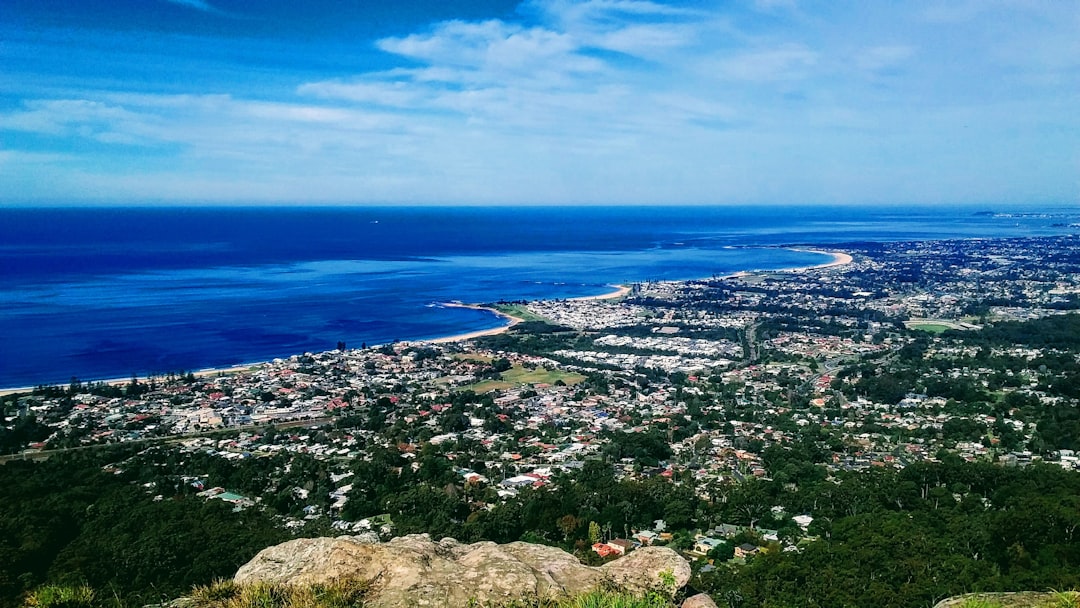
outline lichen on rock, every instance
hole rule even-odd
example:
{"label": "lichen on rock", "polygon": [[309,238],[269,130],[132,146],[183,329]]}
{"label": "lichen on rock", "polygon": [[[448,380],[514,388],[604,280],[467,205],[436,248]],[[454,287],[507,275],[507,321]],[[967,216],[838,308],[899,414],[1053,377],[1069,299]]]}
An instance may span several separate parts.
{"label": "lichen on rock", "polygon": [[447,537],[435,543],[427,534],[398,537],[384,543],[373,543],[354,537],[298,539],[265,549],[238,570],[233,580],[240,584],[263,582],[289,584],[314,584],[349,578],[373,581],[372,589],[364,604],[373,608],[397,608],[407,606],[438,606],[497,603],[520,598],[574,596],[602,588],[611,588],[634,592],[665,588],[672,593],[681,589],[690,578],[690,565],[673,550],[660,547],[643,548],[598,568],[583,565],[573,556],[555,547],[519,542],[501,545],[491,542],[463,544]]}

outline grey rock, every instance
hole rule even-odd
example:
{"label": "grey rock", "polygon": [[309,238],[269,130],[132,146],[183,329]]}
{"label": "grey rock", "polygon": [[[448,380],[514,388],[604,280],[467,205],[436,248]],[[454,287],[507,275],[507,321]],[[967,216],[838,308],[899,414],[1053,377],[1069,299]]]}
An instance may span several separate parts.
{"label": "grey rock", "polygon": [[288,584],[322,583],[341,578],[356,578],[373,581],[373,591],[364,604],[373,608],[399,608],[407,606],[465,605],[470,601],[482,604],[520,598],[578,595],[608,584],[632,592],[663,587],[666,578],[672,592],[684,586],[690,577],[690,565],[673,550],[657,547],[642,548],[599,568],[587,567],[561,549],[521,542],[500,545],[490,542],[463,544],[447,538],[435,543],[426,535],[409,535],[376,544],[354,537],[298,539],[265,549],[238,570],[234,579],[238,583],[269,582]]}
{"label": "grey rock", "polygon": [[708,594],[701,593],[688,598],[682,604],[681,608],[718,608],[716,604]]}
{"label": "grey rock", "polygon": [[[601,572],[618,586],[637,591],[645,591],[664,584],[662,573],[669,574],[673,582],[672,589],[677,590],[685,586],[691,576],[691,569],[689,563],[674,551],[665,547],[644,547],[600,567]],[[646,572],[650,576],[641,576]]]}
{"label": "grey rock", "polygon": [[1003,608],[1042,608],[1048,605],[1055,599],[1065,600],[1070,598],[1074,602],[1080,599],[1080,593],[1073,592],[1053,593],[1024,591],[1022,592],[1001,592],[973,593],[945,599],[937,603],[933,608],[959,608],[971,601],[980,601],[999,605]]}

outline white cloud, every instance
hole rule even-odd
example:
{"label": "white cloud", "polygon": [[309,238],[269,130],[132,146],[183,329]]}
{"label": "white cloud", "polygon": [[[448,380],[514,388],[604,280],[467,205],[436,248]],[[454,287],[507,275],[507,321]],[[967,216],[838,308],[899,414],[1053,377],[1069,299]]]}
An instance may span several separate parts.
{"label": "white cloud", "polygon": [[0,115],[0,129],[30,132],[57,136],[72,135],[87,137],[98,137],[108,132],[113,124],[132,123],[141,123],[147,118],[118,105],[95,100],[83,99],[61,99],[59,100],[32,100],[25,103],[23,109]]}
{"label": "white cloud", "polygon": [[[132,194],[178,198],[491,202],[689,202],[856,198],[882,192],[918,199],[917,187],[938,196],[958,195],[990,165],[995,132],[1025,133],[1035,150],[1047,125],[1061,124],[1059,139],[1080,127],[1067,109],[1078,93],[1068,60],[1055,61],[1054,50],[1077,48],[1070,28],[1015,34],[1002,23],[991,44],[959,34],[945,40],[915,9],[871,10],[788,16],[765,15],[749,2],[692,10],[656,2],[628,0],[534,0],[519,20],[449,21],[376,42],[392,67],[297,82],[286,91],[263,93],[257,101],[238,94],[137,94],[93,89],[48,91],[0,113],[5,145],[27,132],[62,141],[63,161],[40,158],[38,178],[77,194],[80,184],[105,196]],[[1046,81],[1026,88],[998,85],[991,103],[971,74],[1003,64],[1008,55],[1017,56],[1008,73],[1017,82]],[[83,140],[139,150],[117,159],[83,156]],[[943,141],[973,141],[967,158],[944,148]],[[25,168],[35,160],[8,152],[0,163]],[[953,173],[952,183],[916,179],[925,168],[937,174]],[[1037,158],[1063,154],[1061,144]],[[1047,41],[1041,46],[1028,44],[1035,33]],[[1061,107],[1044,102],[1052,90]],[[1013,51],[1038,48],[1037,57]]]}
{"label": "white cloud", "polygon": [[695,10],[644,0],[534,0],[525,4],[549,20],[557,24],[564,29],[573,29],[574,25],[585,23],[608,23],[616,26],[627,19],[642,18],[661,19],[699,17],[706,15],[703,11]]}
{"label": "white cloud", "polygon": [[903,45],[892,45],[890,46],[876,46],[860,50],[855,59],[856,65],[861,69],[874,72],[898,67],[906,63],[915,54],[916,50],[913,46]]}
{"label": "white cloud", "polygon": [[204,0],[165,0],[168,2],[184,6],[206,12],[218,12],[216,8],[212,6]]}
{"label": "white cloud", "polygon": [[415,34],[400,38],[388,38],[378,41],[378,47],[385,51],[414,59],[456,66],[507,69],[528,69],[556,59],[572,59],[567,69],[593,69],[597,63],[572,57],[575,45],[568,35],[537,27],[527,28],[495,20],[476,23],[454,21],[442,23],[429,34]]}
{"label": "white cloud", "polygon": [[415,107],[427,97],[408,81],[359,81],[355,82],[341,81],[323,81],[303,84],[296,91],[301,95],[333,99],[384,106],[395,106],[400,108]]}
{"label": "white cloud", "polygon": [[766,12],[772,12],[780,10],[793,10],[797,8],[797,0],[754,0],[753,3],[756,9]]}
{"label": "white cloud", "polygon": [[703,29],[700,24],[635,24],[592,36],[587,39],[589,46],[616,51],[639,57],[653,58],[672,50],[692,46],[699,42]]}
{"label": "white cloud", "polygon": [[726,56],[716,57],[703,63],[703,67],[719,78],[757,82],[763,82],[802,79],[810,74],[809,69],[818,62],[819,54],[802,45],[788,43],[775,48],[754,50]]}

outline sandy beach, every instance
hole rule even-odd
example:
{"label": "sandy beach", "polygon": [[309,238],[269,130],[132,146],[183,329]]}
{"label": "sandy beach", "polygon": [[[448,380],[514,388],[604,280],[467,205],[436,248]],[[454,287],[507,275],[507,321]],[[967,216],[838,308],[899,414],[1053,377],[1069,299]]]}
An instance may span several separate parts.
{"label": "sandy beach", "polygon": [[[510,328],[525,320],[490,307],[457,303],[449,303],[442,306],[488,311],[510,322],[506,325],[495,328],[425,340],[419,342],[438,344],[457,342],[485,336],[496,335],[507,332]],[[616,289],[610,292],[593,296],[585,296],[567,299],[573,301],[585,301],[614,299],[626,296],[631,292],[631,287],[623,285],[612,285]]]}
{"label": "sandy beach", "polygon": [[439,344],[457,342],[485,336],[496,335],[507,332],[512,327],[524,321],[525,320],[508,314],[493,308],[483,306],[457,303],[447,303],[442,306],[454,308],[463,308],[486,311],[490,312],[509,321],[507,325],[491,329],[452,335],[434,339],[417,341],[426,343]]}
{"label": "sandy beach", "polygon": [[775,270],[769,272],[799,272],[840,266],[852,263],[854,258],[847,253],[836,251],[829,251],[816,249],[794,248],[789,248],[790,250],[832,256],[832,260],[825,263],[816,265]]}
{"label": "sandy beach", "polygon": [[611,285],[616,288],[614,291],[608,293],[591,296],[568,298],[569,301],[587,301],[598,300],[615,299],[623,297],[627,295],[631,292],[631,287],[623,285]]}
{"label": "sandy beach", "polygon": [[[219,368],[207,368],[190,372],[197,377],[207,377],[246,371],[265,363],[264,361]],[[119,386],[129,384],[133,378],[116,378],[101,380],[79,380],[84,384],[94,384],[103,383],[107,385]],[[0,397],[16,393],[28,393],[33,391],[35,387],[21,387],[0,389]],[[136,380],[141,383],[149,382],[151,376],[137,376]],[[153,378],[164,378],[165,374],[152,376]],[[45,386],[58,386],[63,384],[53,384]]]}
{"label": "sandy beach", "polygon": [[812,266],[807,269],[812,269],[832,267],[845,265],[853,262],[853,257],[847,253],[834,251],[810,250],[806,250],[818,253],[832,255],[834,259],[830,262],[815,266]]}

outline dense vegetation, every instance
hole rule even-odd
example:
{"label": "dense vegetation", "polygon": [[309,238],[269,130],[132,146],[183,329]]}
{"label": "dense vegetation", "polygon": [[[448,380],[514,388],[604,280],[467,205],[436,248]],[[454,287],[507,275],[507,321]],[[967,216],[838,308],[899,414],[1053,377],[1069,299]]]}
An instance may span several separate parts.
{"label": "dense vegetation", "polygon": [[[195,588],[189,597],[190,608],[364,608],[368,603],[370,582],[346,579],[327,584],[299,585],[258,584],[238,585],[227,580]],[[674,608],[676,604],[668,594],[654,592],[641,596],[606,590],[600,590],[573,597],[557,598],[534,598],[508,601],[495,604],[482,604],[486,608]],[[118,608],[121,604],[112,597],[105,597],[86,586],[56,586],[50,585],[37,590],[27,597],[26,608]]]}
{"label": "dense vegetation", "polygon": [[234,513],[230,504],[177,494],[156,501],[140,486],[134,473],[102,466],[120,455],[99,450],[92,457],[85,454],[36,463],[16,461],[0,466],[0,482],[4,498],[0,503],[0,606],[17,606],[23,593],[46,582],[72,585],[87,584],[101,594],[122,598],[128,605],[141,605],[184,593],[193,586],[229,574],[263,548],[289,538],[268,516],[258,509]]}
{"label": "dense vegetation", "polygon": [[[280,526],[285,517],[303,520],[306,508],[324,514],[332,510],[333,470],[352,469],[351,490],[341,515],[349,521],[386,513],[397,534],[424,532],[469,542],[522,540],[558,545],[593,563],[601,559],[589,549],[598,538],[624,537],[664,519],[676,549],[690,548],[694,533],[723,523],[752,527],[730,540],[760,546],[759,553],[733,566],[731,546],[708,554],[717,568],[697,573],[691,584],[730,607],[925,607],[944,597],[975,591],[1080,588],[1080,475],[1038,462],[1026,469],[962,461],[948,450],[959,442],[980,442],[996,455],[1025,449],[1051,458],[1056,450],[1080,450],[1080,315],[1060,315],[1024,323],[1002,322],[977,331],[909,332],[903,347],[837,368],[823,412],[824,420],[844,421],[843,399],[867,398],[897,413],[908,394],[928,396],[925,414],[946,414],[944,422],[903,430],[913,447],[937,442],[939,461],[853,471],[821,465],[859,450],[830,425],[796,426],[791,419],[734,398],[737,385],[709,376],[689,391],[686,374],[643,369],[624,377],[590,373],[571,389],[582,396],[607,394],[611,388],[646,389],[652,382],[672,385],[675,401],[686,403],[687,423],[656,423],[646,432],[595,431],[604,448],[571,473],[556,473],[544,487],[523,487],[515,497],[499,498],[495,485],[463,481],[462,470],[474,471],[494,482],[519,472],[464,435],[437,445],[428,442],[434,434],[462,432],[477,418],[486,432],[506,434],[512,448],[526,455],[537,448],[517,442],[537,434],[552,442],[566,434],[547,422],[532,430],[516,429],[490,396],[463,389],[449,395],[435,425],[411,426],[397,412],[404,407],[372,388],[365,410],[349,410],[313,433],[315,440],[355,434],[365,457],[335,462],[285,450],[229,460],[212,451],[183,451],[167,444],[76,450],[39,463],[13,461],[0,466],[0,608],[21,604],[36,589],[92,587],[94,597],[125,606],[141,606],[230,575],[260,549],[293,536]],[[760,454],[768,477],[762,480],[745,471],[705,485],[695,480],[695,466],[667,468],[674,442],[692,438],[705,428],[731,438],[731,446]],[[592,345],[589,337],[530,322],[513,332],[482,339],[490,347],[533,353]],[[47,436],[50,428],[14,400],[0,398],[0,411],[18,418],[0,432],[0,452],[16,451]],[[808,410],[806,381],[780,373],[770,403]],[[768,445],[731,434],[730,420],[757,420],[785,433],[790,441]],[[245,511],[196,495],[204,482],[260,499]],[[757,327],[757,340],[798,326],[801,320],[778,317]],[[813,326],[824,335],[861,336],[863,326],[843,327],[823,321]],[[494,379],[517,368],[506,358],[495,358],[479,377]],[[890,432],[873,413],[850,432],[884,435]],[[798,549],[786,552],[759,533],[770,528]],[[333,534],[324,518],[305,523],[303,534]],[[800,531],[789,516],[805,512],[815,518],[808,531]],[[886,455],[901,462],[908,455],[898,436]],[[686,464],[712,448],[705,436],[687,459]],[[717,337],[748,340],[746,333],[723,330]],[[633,427],[641,422],[639,412],[621,413]],[[278,431],[268,430],[260,441],[273,444]],[[705,408],[711,402],[725,402],[725,412]],[[417,350],[415,360],[432,357],[436,351]],[[144,390],[135,381],[122,391]]]}
{"label": "dense vegetation", "polygon": [[1080,548],[1076,534],[1080,526],[1080,477],[1051,466],[1037,466],[1024,470],[955,461],[939,464],[915,464],[901,471],[854,474],[838,485],[828,482],[812,484],[793,493],[778,492],[776,499],[797,508],[813,500],[820,515],[811,528],[822,538],[805,544],[801,552],[768,552],[751,560],[745,567],[732,570],[719,569],[696,583],[713,591],[737,590],[748,606],[922,606],[961,592],[1018,589],[1065,589],[1080,586]]}
{"label": "dense vegetation", "polygon": [[[953,460],[938,464],[914,464],[902,470],[852,473],[828,481],[816,466],[793,466],[815,455],[796,450],[770,451],[770,468],[788,471],[789,482],[757,481],[700,488],[712,501],[697,496],[692,479],[672,481],[659,476],[640,481],[615,481],[611,465],[589,460],[581,472],[487,510],[470,511],[468,489],[438,486],[440,473],[419,466],[414,478],[388,474],[377,462],[356,464],[371,493],[355,497],[389,511],[400,533],[425,531],[466,540],[488,539],[503,542],[520,539],[559,545],[583,555],[597,530],[618,536],[663,517],[676,532],[673,545],[685,548],[691,544],[690,529],[724,522],[778,528],[781,536],[798,533],[769,507],[780,506],[788,513],[815,512],[810,532],[820,538],[802,543],[800,552],[784,552],[749,533],[738,539],[764,546],[765,551],[737,567],[724,567],[696,577],[692,584],[719,597],[739,598],[743,606],[925,606],[940,598],[965,592],[1022,588],[1073,588],[1080,585],[1080,476],[1043,464],[1021,470]],[[17,606],[23,593],[44,583],[85,584],[134,606],[178,594],[232,573],[260,549],[289,537],[259,508],[235,513],[229,505],[171,491],[158,500],[144,488],[138,470],[102,469],[102,462],[118,458],[112,455],[70,457],[38,463],[13,462],[0,467],[6,500],[0,503],[0,590],[3,606]],[[233,465],[238,469],[258,464],[248,461]]]}

